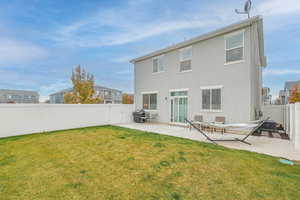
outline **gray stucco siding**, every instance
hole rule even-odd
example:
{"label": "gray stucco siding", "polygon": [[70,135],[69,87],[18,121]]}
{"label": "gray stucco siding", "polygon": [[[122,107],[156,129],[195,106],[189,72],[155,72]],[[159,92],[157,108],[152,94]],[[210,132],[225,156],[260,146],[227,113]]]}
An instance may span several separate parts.
{"label": "gray stucco siding", "polygon": [[[251,96],[254,91],[251,91],[250,52],[250,28],[243,29],[245,34],[244,39],[244,61],[239,63],[234,64],[224,65],[225,61],[225,47],[224,36],[220,36],[193,44],[192,47],[192,71],[186,72],[179,72],[179,51],[175,50],[165,54],[165,71],[158,73],[152,73],[152,57],[135,63],[135,100],[137,109],[142,109],[142,93],[157,91],[157,111],[153,111],[159,114],[159,121],[167,123],[170,121],[170,112],[169,97],[171,89],[188,89],[188,117],[192,119],[195,114],[200,114],[204,116],[204,121],[213,121],[216,116],[225,116],[227,122],[245,122],[253,119],[251,103]],[[201,107],[202,97],[200,87],[213,86],[219,86],[223,86],[222,91],[222,112],[210,112],[202,111]]]}

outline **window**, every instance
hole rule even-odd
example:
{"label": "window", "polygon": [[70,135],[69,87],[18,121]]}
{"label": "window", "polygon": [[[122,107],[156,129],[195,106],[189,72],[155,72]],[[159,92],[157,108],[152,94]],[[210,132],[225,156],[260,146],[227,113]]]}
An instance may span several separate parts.
{"label": "window", "polygon": [[143,94],[143,109],[150,110],[156,110],[157,108],[157,94]]}
{"label": "window", "polygon": [[165,70],[164,63],[164,55],[163,55],[153,58],[153,73],[162,72]]}
{"label": "window", "polygon": [[211,88],[202,88],[202,109],[205,110],[209,110],[220,111],[221,109],[221,87],[215,87]]}
{"label": "window", "polygon": [[225,37],[225,43],[226,59],[226,63],[234,62],[243,60],[244,58],[244,32],[241,32],[236,34],[228,36]]}
{"label": "window", "polygon": [[181,49],[180,52],[180,72],[187,71],[189,71],[193,68],[191,68],[192,52],[192,47],[186,47],[188,48]]}
{"label": "window", "polygon": [[211,109],[214,110],[221,110],[221,89],[219,88],[217,89],[212,89],[211,92]]}
{"label": "window", "polygon": [[211,109],[210,108],[210,104],[211,100],[210,101],[211,97],[211,90],[209,89],[206,89],[202,90],[202,109],[207,110]]}

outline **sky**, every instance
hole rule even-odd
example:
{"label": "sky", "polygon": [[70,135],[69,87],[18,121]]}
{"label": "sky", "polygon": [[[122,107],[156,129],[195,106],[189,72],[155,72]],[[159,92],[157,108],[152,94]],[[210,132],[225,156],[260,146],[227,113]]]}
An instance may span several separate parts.
{"label": "sky", "polygon": [[[70,77],[73,68],[80,65],[95,76],[96,84],[133,93],[133,66],[128,60],[162,48],[236,22],[246,18],[246,15],[235,15],[234,8],[243,8],[244,0],[120,0],[12,0],[6,1],[2,0],[0,6],[0,89],[16,89],[35,90],[40,93],[42,102],[50,94],[71,86]],[[253,0],[253,7],[251,15],[262,15],[264,20],[265,51],[269,65],[263,71],[263,84],[270,88],[274,97],[278,95],[278,91],[283,88],[284,82],[288,80],[300,80],[300,0]]]}

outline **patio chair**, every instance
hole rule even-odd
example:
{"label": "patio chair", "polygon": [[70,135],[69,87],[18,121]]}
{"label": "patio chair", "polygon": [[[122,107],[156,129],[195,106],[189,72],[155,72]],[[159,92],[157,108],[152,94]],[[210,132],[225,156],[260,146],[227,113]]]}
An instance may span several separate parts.
{"label": "patio chair", "polygon": [[225,117],[221,116],[216,116],[215,119],[215,123],[218,123],[225,124]]}
{"label": "patio chair", "polygon": [[[195,115],[193,121],[192,122],[200,128],[202,128],[203,116],[201,115]],[[193,129],[192,128],[191,124],[190,126],[189,124],[189,130]]]}
{"label": "patio chair", "polygon": [[[220,124],[225,124],[226,118],[223,116],[217,116],[216,115],[215,120],[213,123],[217,125]],[[219,128],[219,129],[223,135],[226,131],[226,129],[225,128]],[[213,128],[212,130],[216,132],[218,128]]]}

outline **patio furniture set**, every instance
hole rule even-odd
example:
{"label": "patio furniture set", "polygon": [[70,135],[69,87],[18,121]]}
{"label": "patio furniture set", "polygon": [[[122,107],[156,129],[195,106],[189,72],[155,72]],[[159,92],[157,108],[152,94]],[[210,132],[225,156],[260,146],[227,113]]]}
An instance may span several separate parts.
{"label": "patio furniture set", "polygon": [[[250,135],[261,136],[263,132],[268,132],[268,137],[273,137],[273,133],[278,133],[282,139],[290,139],[280,124],[278,124],[268,118],[264,120],[259,120],[253,121],[246,123],[235,123],[233,124],[225,123],[226,121],[225,117],[221,116],[217,116],[214,122],[204,122],[202,115],[195,115],[193,120],[184,119],[190,130],[193,128],[199,132],[208,140],[215,144],[218,144],[215,142],[228,141],[235,141],[242,142],[246,144],[251,145],[249,142],[245,142]],[[223,139],[214,139],[209,136],[208,133],[221,132],[219,133],[223,134],[230,130],[237,130],[242,131],[246,134],[243,138]],[[133,112],[134,121],[137,123],[142,123],[149,122],[153,119],[157,119],[157,113],[146,112],[144,109]]]}
{"label": "patio furniture set", "polygon": [[[224,142],[228,141],[233,142],[241,142],[250,145],[252,145],[248,142],[246,142],[247,138],[259,129],[263,125],[266,120],[262,120],[254,123],[244,124],[221,124],[211,123],[207,123],[201,124],[203,123],[199,122],[196,123],[187,119],[186,120],[186,121],[190,126],[194,128],[199,132],[208,140],[215,144],[218,144],[215,142]],[[236,128],[243,129],[247,129],[248,131],[247,135],[246,135],[242,138],[222,139],[214,139],[209,136],[208,136],[207,132],[204,131],[203,126],[205,127],[209,127],[210,131],[212,129],[220,129],[222,130]]]}
{"label": "patio furniture set", "polygon": [[[256,124],[260,122],[262,120],[251,121],[245,124],[234,124],[234,126],[225,123],[225,117],[216,116],[218,117],[216,117],[214,122],[204,122],[203,120],[203,116],[201,115],[195,115],[193,120],[189,121],[191,122],[196,126],[202,130],[208,131],[212,133],[217,131],[222,133],[222,134],[226,133],[226,130],[230,129],[234,129],[236,126],[238,130],[239,129],[243,127],[247,127],[250,124]],[[283,139],[289,139],[288,134],[287,136],[286,132],[281,124],[276,123],[275,121],[271,120],[270,121],[269,118],[265,120],[261,127],[256,130],[256,131],[252,134],[256,136],[260,136],[264,133],[262,132],[267,132],[269,137],[274,137],[273,133],[279,134],[279,136]],[[192,126],[190,123],[189,127],[191,131]]]}

